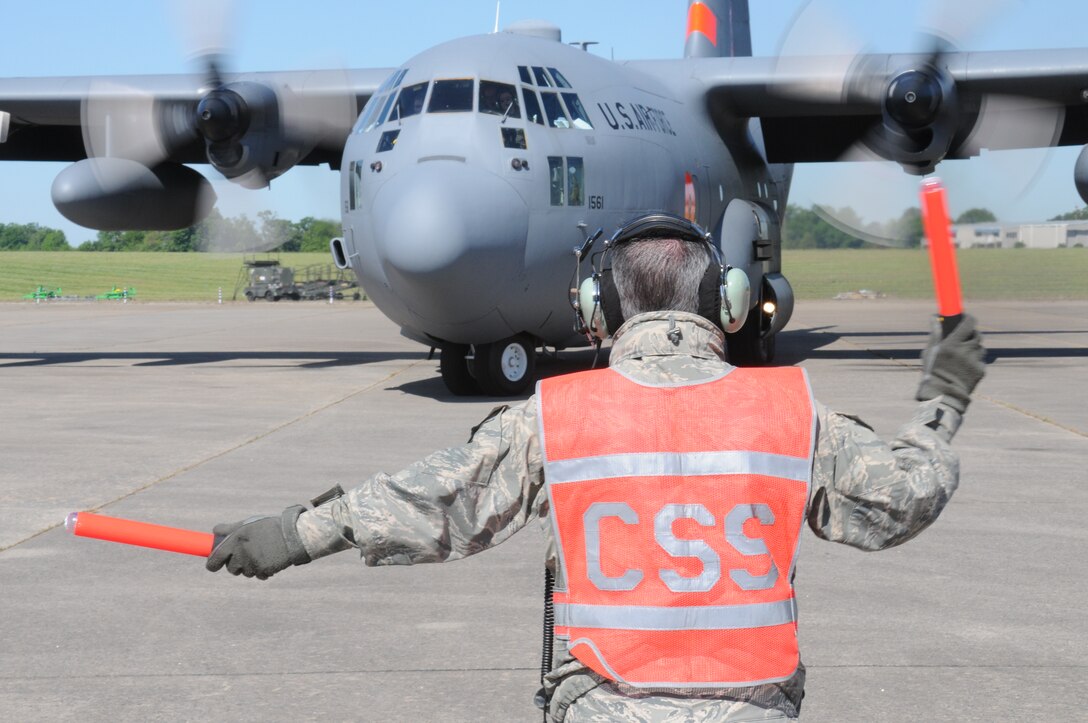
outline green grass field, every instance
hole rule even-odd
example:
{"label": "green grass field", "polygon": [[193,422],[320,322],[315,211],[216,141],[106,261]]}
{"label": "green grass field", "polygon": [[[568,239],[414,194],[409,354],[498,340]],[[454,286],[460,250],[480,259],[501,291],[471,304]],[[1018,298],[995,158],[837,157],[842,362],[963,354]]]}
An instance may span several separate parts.
{"label": "green grass field", "polygon": [[[863,250],[784,250],[783,273],[790,280],[799,299],[828,299],[839,293],[866,289],[884,293],[890,298],[932,298],[933,288],[928,253],[925,249],[867,249]],[[977,300],[1013,298],[1029,300],[1088,299],[1088,249],[968,249],[956,251],[964,298]]]}
{"label": "green grass field", "polygon": [[[136,299],[140,301],[216,301],[221,287],[226,301],[233,295],[242,265],[242,256],[237,254],[171,253],[24,252],[0,252],[0,301],[18,300],[35,290],[39,284],[51,289],[60,286],[65,296],[92,296],[103,293],[116,286],[136,289]],[[299,268],[307,265],[332,263],[328,253],[285,253],[278,255],[281,265]]]}
{"label": "green grass field", "polygon": [[[243,257],[233,254],[41,252],[0,252],[0,301],[17,301],[41,284],[50,288],[61,287],[65,296],[94,296],[117,286],[136,288],[138,301],[215,301],[221,287],[226,301],[233,296]],[[868,289],[886,294],[890,298],[927,298],[933,295],[927,253],[923,250],[786,250],[783,270],[800,299],[830,299],[839,293]],[[1021,249],[971,249],[958,252],[963,291],[967,299],[1088,299],[1088,248],[1043,250]],[[296,267],[330,263],[328,253],[286,254],[278,256],[282,265]]]}

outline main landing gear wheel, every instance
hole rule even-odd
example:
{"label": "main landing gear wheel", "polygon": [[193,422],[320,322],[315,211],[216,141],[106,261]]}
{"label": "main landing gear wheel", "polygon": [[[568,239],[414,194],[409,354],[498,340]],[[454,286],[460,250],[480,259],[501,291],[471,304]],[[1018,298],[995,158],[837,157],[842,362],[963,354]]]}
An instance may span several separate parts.
{"label": "main landing gear wheel", "polygon": [[440,370],[443,381],[450,392],[455,395],[460,396],[476,395],[480,393],[480,387],[470,370],[468,358],[469,346],[460,344],[449,344],[442,348],[440,354]]}
{"label": "main landing gear wheel", "polygon": [[739,331],[733,334],[726,334],[728,354],[730,363],[737,366],[761,366],[770,364],[773,360],[775,355],[775,334],[761,335],[763,317],[762,310],[758,307],[749,314],[746,321]]}
{"label": "main landing gear wheel", "polygon": [[485,394],[495,396],[511,396],[519,394],[526,390],[535,379],[536,352],[534,340],[528,334],[520,334],[491,344],[477,345],[473,370],[481,391]]}

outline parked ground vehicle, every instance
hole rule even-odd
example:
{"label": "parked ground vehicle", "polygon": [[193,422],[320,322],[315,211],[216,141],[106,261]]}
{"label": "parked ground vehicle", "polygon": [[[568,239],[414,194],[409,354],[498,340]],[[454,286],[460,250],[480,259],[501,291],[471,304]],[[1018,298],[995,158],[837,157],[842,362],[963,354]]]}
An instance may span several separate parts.
{"label": "parked ground vehicle", "polygon": [[233,295],[236,300],[240,290],[249,301],[260,299],[277,301],[283,298],[294,300],[325,300],[332,296],[337,299],[343,299],[349,294],[357,300],[363,297],[354,275],[331,264],[317,264],[302,267],[298,269],[282,266],[278,258],[245,257]]}
{"label": "parked ground vehicle", "polygon": [[249,259],[244,262],[244,267],[248,269],[248,283],[244,292],[246,298],[251,301],[261,298],[271,301],[277,301],[285,297],[293,299],[300,298],[299,294],[294,282],[294,269],[281,266],[278,260],[272,259]]}

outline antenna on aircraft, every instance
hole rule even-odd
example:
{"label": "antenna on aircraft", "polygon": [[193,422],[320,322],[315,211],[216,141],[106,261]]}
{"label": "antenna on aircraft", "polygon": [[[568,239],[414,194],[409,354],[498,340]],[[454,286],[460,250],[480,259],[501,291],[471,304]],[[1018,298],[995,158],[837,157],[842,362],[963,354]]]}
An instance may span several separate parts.
{"label": "antenna on aircraft", "polygon": [[599,44],[599,41],[574,41],[567,43],[573,46],[580,46],[583,51],[588,52],[588,46],[593,45]]}
{"label": "antenna on aircraft", "polygon": [[500,14],[501,0],[496,0],[496,8],[495,19],[494,23],[493,34],[499,32],[499,20]]}

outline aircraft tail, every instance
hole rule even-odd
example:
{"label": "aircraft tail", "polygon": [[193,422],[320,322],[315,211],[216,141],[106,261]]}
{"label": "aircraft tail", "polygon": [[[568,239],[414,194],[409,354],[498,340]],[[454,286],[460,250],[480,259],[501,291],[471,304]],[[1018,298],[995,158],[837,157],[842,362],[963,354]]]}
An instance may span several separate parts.
{"label": "aircraft tail", "polygon": [[752,51],[748,0],[689,0],[688,19],[684,54],[684,58],[701,57],[725,57],[752,56]]}

